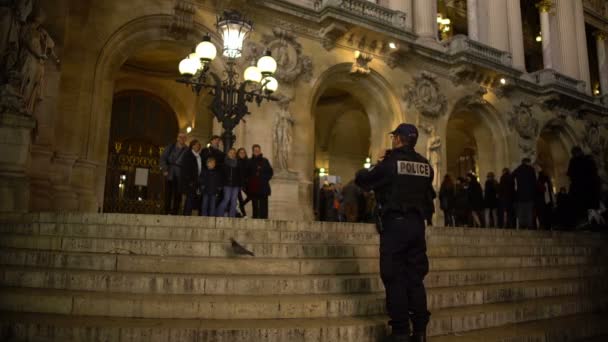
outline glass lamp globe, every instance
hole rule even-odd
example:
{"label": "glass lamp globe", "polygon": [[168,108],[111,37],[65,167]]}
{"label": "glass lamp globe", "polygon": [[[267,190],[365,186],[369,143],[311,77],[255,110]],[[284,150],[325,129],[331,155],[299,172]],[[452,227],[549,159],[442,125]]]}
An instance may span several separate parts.
{"label": "glass lamp globe", "polygon": [[271,93],[275,92],[278,88],[278,82],[274,77],[268,76],[263,78],[261,82],[263,85],[263,90],[269,93]]}
{"label": "glass lamp globe", "polygon": [[187,57],[182,60],[179,64],[179,70],[180,74],[186,76],[190,76],[195,74],[197,69],[196,66],[195,61]]}
{"label": "glass lamp globe", "polygon": [[194,70],[193,74],[195,74],[197,70],[201,69],[202,68],[202,64],[200,59],[196,52],[192,53],[191,53],[188,58],[191,60],[192,66],[192,67]]}
{"label": "glass lamp globe", "polygon": [[209,40],[211,40],[209,35],[207,35],[203,38],[202,42],[197,45],[195,52],[200,59],[205,62],[209,62],[215,59],[217,54],[217,50],[214,44]]}
{"label": "glass lamp globe", "polygon": [[247,68],[244,72],[244,78],[246,81],[250,81],[258,83],[262,80],[262,74],[257,66],[253,65]]}
{"label": "glass lamp globe", "polygon": [[267,76],[274,74],[277,68],[277,63],[275,59],[271,56],[271,54],[270,50],[267,50],[264,56],[259,59],[257,63],[257,66],[262,74],[262,75]]}
{"label": "glass lamp globe", "polygon": [[223,47],[223,55],[229,58],[240,58],[244,41],[248,35],[252,30],[252,23],[244,19],[242,15],[236,11],[225,11],[222,17],[218,19],[217,27],[222,37],[224,46]]}

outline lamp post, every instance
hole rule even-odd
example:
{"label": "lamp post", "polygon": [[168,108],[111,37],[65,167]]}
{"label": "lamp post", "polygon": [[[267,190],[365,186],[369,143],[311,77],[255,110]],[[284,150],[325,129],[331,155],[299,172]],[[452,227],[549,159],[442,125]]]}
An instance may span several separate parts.
{"label": "lamp post", "polygon": [[217,57],[217,50],[209,35],[205,35],[194,51],[179,63],[179,71],[182,76],[176,81],[191,87],[198,96],[203,89],[208,89],[213,98],[210,108],[215,117],[222,125],[223,130],[222,139],[225,153],[232,147],[236,139],[233,130],[246,114],[250,114],[246,103],[255,102],[259,106],[263,100],[272,101],[278,101],[272,95],[278,88],[278,82],[273,76],[278,66],[268,49],[255,65],[249,66],[244,72],[244,78],[243,82],[238,82],[239,75],[236,69],[236,61],[241,57],[243,44],[248,35],[253,30],[253,22],[244,18],[238,11],[225,11],[222,16],[218,17],[216,27],[223,40],[223,47],[222,54],[226,59],[227,63],[226,78],[222,81],[219,76],[210,70],[210,63]]}

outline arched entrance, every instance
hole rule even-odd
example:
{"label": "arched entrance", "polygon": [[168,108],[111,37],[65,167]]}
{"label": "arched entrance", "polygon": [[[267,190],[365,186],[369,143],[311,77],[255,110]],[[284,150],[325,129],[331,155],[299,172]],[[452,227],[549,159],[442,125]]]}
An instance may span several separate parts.
{"label": "arched entrance", "polygon": [[548,123],[544,126],[537,141],[537,161],[552,180],[555,190],[558,191],[560,187],[564,187],[568,188],[569,180],[567,175],[567,171],[570,158],[570,150],[574,145],[576,140],[571,130],[560,120],[555,120]]}
{"label": "arched entrance", "polygon": [[390,146],[389,133],[400,122],[402,117],[396,98],[386,80],[374,71],[364,76],[350,75],[351,63],[345,63],[334,66],[322,74],[316,84],[311,109],[314,131],[314,141],[311,147],[314,154],[313,195],[314,205],[316,209],[320,185],[325,178],[318,174],[322,168],[330,176],[328,181],[345,184],[354,178],[356,172],[362,168],[368,157],[375,161],[383,151]]}
{"label": "arched entrance", "polygon": [[506,139],[506,131],[497,114],[489,104],[462,105],[458,104],[455,108],[448,120],[446,127],[446,171],[453,177],[463,177],[470,172],[477,174],[482,182],[485,181],[487,173],[492,172],[499,176],[502,169],[509,166]]}
{"label": "arched entrance", "polygon": [[152,94],[140,91],[130,91],[117,94],[114,99],[112,110],[109,148],[104,196],[104,212],[155,213],[162,213],[164,195],[164,178],[159,169],[159,157],[165,147],[174,140],[178,131],[178,125],[174,111],[166,102]]}

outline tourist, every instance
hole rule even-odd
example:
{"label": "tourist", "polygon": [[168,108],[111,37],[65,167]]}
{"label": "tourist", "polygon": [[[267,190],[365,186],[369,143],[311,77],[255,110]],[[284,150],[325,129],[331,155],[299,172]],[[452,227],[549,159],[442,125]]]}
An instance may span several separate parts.
{"label": "tourist", "polygon": [[587,223],[588,211],[592,209],[598,209],[601,195],[601,182],[599,178],[597,167],[591,156],[585,155],[580,147],[576,146],[572,148],[572,157],[569,163],[567,174],[570,179],[570,190],[569,194],[572,205],[573,216],[575,225],[578,229]]}
{"label": "tourist", "polygon": [[425,206],[424,211],[425,221],[427,226],[432,226],[433,224],[433,216],[435,212],[435,207],[434,200],[435,200],[437,196],[436,192],[432,186],[428,188],[427,193],[427,202]]}
{"label": "tourist", "polygon": [[268,160],[262,154],[260,145],[255,144],[252,148],[252,158],[249,160],[247,172],[248,181],[247,188],[247,193],[252,202],[253,208],[253,218],[266,219],[268,218],[268,198],[271,194],[270,181],[273,176],[273,170]]}
{"label": "tourist", "polygon": [[359,222],[359,204],[362,193],[362,189],[355,184],[353,179],[346,184],[342,190],[342,207],[346,222]]}
{"label": "tourist", "polygon": [[555,218],[555,226],[561,229],[567,229],[573,225],[574,219],[572,219],[571,212],[572,205],[571,205],[568,192],[566,187],[560,187],[558,194],[556,196],[556,202],[554,218]]}
{"label": "tourist", "polygon": [[515,181],[516,195],[516,208],[518,224],[518,227],[524,229],[532,229],[534,226],[534,205],[536,193],[536,183],[537,183],[535,171],[531,164],[531,160],[528,158],[524,158],[520,166],[517,167],[513,172],[513,177]]}
{"label": "tourist", "polygon": [[483,198],[483,192],[480,184],[475,174],[471,173],[467,174],[468,188],[468,200],[470,207],[470,211],[471,215],[472,223],[474,227],[482,227],[482,223],[481,218],[484,207]]}
{"label": "tourist", "polygon": [[551,230],[552,222],[552,210],[554,205],[553,190],[553,185],[549,176],[545,173],[540,165],[536,163],[535,167],[537,172],[537,193],[535,207],[537,217],[540,229]]}
{"label": "tourist", "polygon": [[202,150],[201,155],[203,161],[206,165],[207,158],[214,158],[216,162],[218,169],[222,169],[221,168],[225,159],[226,154],[222,151],[221,152],[220,145],[221,139],[218,135],[213,135],[210,140],[208,146]]}
{"label": "tourist", "polygon": [[228,151],[223,167],[223,198],[217,210],[217,216],[223,216],[228,210],[228,217],[236,217],[236,211],[238,196],[242,186],[242,171],[238,164],[237,155],[237,151],[233,148]]}
{"label": "tourist", "polygon": [[245,206],[250,200],[248,197],[244,199],[242,195],[244,191],[246,196],[246,190],[247,178],[248,158],[247,153],[245,148],[239,148],[237,152],[237,158],[238,166],[240,170],[242,179],[241,180],[242,187],[242,191],[238,191],[238,195],[239,209],[241,217],[246,218],[247,216]]}
{"label": "tourist", "polygon": [[187,137],[185,133],[179,133],[176,142],[169,145],[165,148],[160,158],[160,168],[166,180],[165,187],[165,201],[164,208],[165,214],[178,215],[182,198],[182,194],[180,190],[180,174],[181,158],[188,149],[186,143]]}
{"label": "tourist", "polygon": [[515,181],[511,173],[509,168],[504,168],[500,179],[498,195],[499,205],[499,225],[504,228],[515,228],[516,223],[515,206]]}
{"label": "tourist", "polygon": [[444,225],[447,227],[452,226],[450,227],[455,227],[454,207],[455,195],[455,186],[450,175],[446,174],[442,183],[440,187],[439,197],[440,207],[444,214]]}
{"label": "tourist", "polygon": [[489,172],[485,183],[484,192],[485,223],[486,227],[499,227],[498,222],[498,183],[493,172]]}
{"label": "tourist", "polygon": [[[194,139],[189,143],[189,152],[185,153],[182,159],[181,174],[182,190],[186,195],[186,200],[184,210],[184,215],[188,216],[192,215],[193,208],[200,208],[200,194],[201,196],[199,178],[202,171],[202,162],[200,154],[202,146],[198,140]],[[199,216],[201,213],[199,210]]]}
{"label": "tourist", "polygon": [[212,157],[207,157],[206,167],[201,174],[200,181],[202,189],[202,206],[201,212],[203,216],[216,216],[217,200],[218,194],[222,188],[222,175],[220,170],[218,170],[216,160]]}
{"label": "tourist", "polygon": [[454,206],[455,225],[460,227],[469,225],[470,206],[468,199],[468,185],[463,177],[458,177],[456,181],[455,187]]}

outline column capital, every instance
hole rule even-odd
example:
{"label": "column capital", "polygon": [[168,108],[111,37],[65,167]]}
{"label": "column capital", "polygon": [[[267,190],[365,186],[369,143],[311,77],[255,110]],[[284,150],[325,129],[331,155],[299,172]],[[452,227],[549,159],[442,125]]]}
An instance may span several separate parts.
{"label": "column capital", "polygon": [[600,41],[604,41],[608,39],[608,33],[604,31],[598,30],[593,33],[593,34],[599,42]]}
{"label": "column capital", "polygon": [[541,0],[535,5],[539,10],[542,13],[547,13],[553,8],[553,4],[552,0]]}

